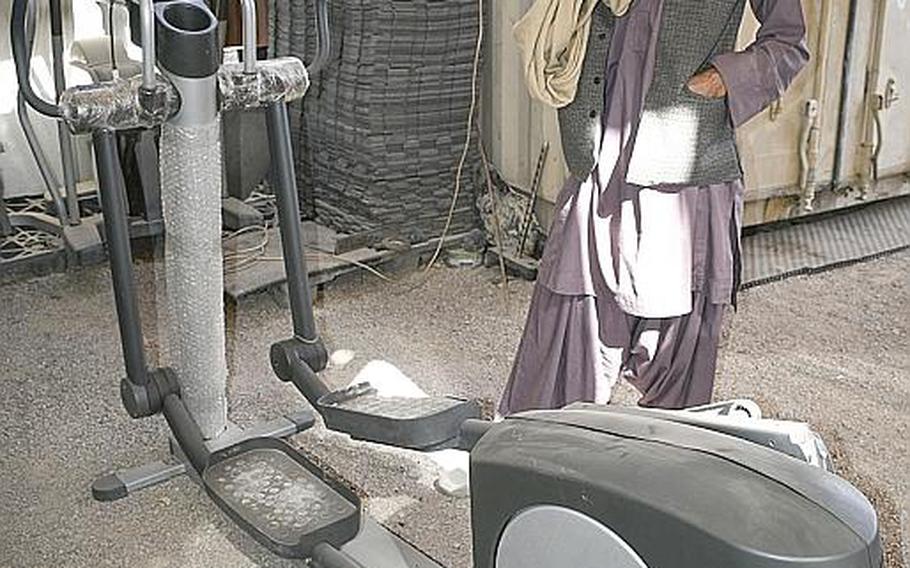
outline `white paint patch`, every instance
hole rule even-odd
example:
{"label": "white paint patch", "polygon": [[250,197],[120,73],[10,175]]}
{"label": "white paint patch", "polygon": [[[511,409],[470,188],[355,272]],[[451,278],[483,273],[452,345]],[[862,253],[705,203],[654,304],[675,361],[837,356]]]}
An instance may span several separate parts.
{"label": "white paint patch", "polygon": [[332,353],[329,358],[329,366],[334,369],[342,369],[352,362],[356,355],[355,351],[344,349],[339,349]]}
{"label": "white paint patch", "polygon": [[356,376],[351,385],[368,382],[372,385],[380,396],[389,397],[420,398],[425,398],[429,395],[394,365],[384,361],[375,360],[369,362]]}

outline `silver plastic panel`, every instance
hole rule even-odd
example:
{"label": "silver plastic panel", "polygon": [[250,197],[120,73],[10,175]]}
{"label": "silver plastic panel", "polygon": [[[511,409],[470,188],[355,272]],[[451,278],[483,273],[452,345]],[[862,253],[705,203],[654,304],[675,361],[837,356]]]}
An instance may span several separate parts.
{"label": "silver plastic panel", "polygon": [[497,546],[496,568],[647,568],[646,564],[623,539],[608,527],[581,513],[567,508],[552,506],[541,506],[528,509],[518,514],[506,527]]}

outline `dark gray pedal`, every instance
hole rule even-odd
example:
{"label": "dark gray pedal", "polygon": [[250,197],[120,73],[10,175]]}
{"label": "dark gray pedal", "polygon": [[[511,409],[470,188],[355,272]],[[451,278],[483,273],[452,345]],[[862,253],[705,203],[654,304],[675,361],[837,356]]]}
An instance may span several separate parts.
{"label": "dark gray pedal", "polygon": [[203,482],[212,499],[237,523],[258,541],[276,554],[289,558],[308,558],[317,544],[326,543],[338,547],[355,537],[360,529],[361,501],[350,489],[324,476],[318,468],[284,442],[273,438],[256,438],[215,453],[202,475]]}
{"label": "dark gray pedal", "polygon": [[417,450],[427,450],[453,445],[457,442],[461,426],[466,420],[480,417],[481,411],[479,402],[447,397],[410,398],[381,396],[367,383],[323,396],[319,401],[319,410],[329,429],[349,434],[356,439]]}

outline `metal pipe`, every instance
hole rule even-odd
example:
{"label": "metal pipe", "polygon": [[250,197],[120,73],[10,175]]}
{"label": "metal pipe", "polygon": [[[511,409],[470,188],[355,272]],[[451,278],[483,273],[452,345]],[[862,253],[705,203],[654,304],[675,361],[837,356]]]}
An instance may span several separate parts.
{"label": "metal pipe", "polygon": [[[57,126],[64,181],[66,192],[66,201],[69,224],[77,226],[80,222],[80,215],[76,185],[75,161],[72,137],[63,120],[57,122]],[[57,103],[66,89],[62,8],[60,0],[51,0],[50,5],[50,11],[52,50],[52,65]]]}
{"label": "metal pipe", "polygon": [[179,396],[175,394],[170,394],[165,397],[163,407],[165,418],[181,449],[195,470],[201,474],[208,465],[210,454],[206,446],[205,441],[198,426]]}
{"label": "metal pipe", "polygon": [[530,229],[533,221],[536,205],[540,190],[543,172],[549,152],[549,142],[545,142],[541,149],[533,180],[532,181],[531,194],[522,224],[519,228],[520,232],[520,238],[517,253],[518,258],[524,257],[524,251],[527,239],[530,233]]}
{"label": "metal pipe", "polygon": [[492,214],[494,225],[494,233],[495,245],[497,249],[496,256],[497,256],[503,285],[503,292],[507,294],[508,284],[508,274],[505,265],[502,226],[500,215],[500,207],[492,181],[490,171],[490,166],[487,158],[483,140],[485,140],[479,127],[476,130],[478,137],[478,147],[485,176],[486,187],[490,201]]}
{"label": "metal pipe", "polygon": [[803,209],[808,212],[813,210],[817,190],[819,163],[821,154],[821,144],[824,122],[824,117],[827,106],[827,80],[833,10],[833,2],[822,2],[819,17],[819,34],[816,59],[817,63],[813,97],[807,104],[806,109],[807,127],[802,140],[804,145],[801,155],[802,162],[801,185],[801,192],[803,199]]}
{"label": "metal pipe", "polygon": [[348,555],[327,543],[320,543],[313,548],[311,561],[320,568],[364,568],[364,566]]}
{"label": "metal pipe", "polygon": [[281,101],[269,105],[267,111],[267,124],[270,150],[272,154],[272,174],[278,208],[280,230],[286,271],[289,298],[295,335],[304,342],[313,343],[318,340],[312,308],[312,299],[308,281],[308,274],[302,246],[298,197],[286,103]]}
{"label": "metal pipe", "polygon": [[[4,199],[4,193],[5,189],[3,180],[2,171],[0,171],[0,237],[6,237],[13,233],[13,228],[9,218]],[[6,151],[1,140],[0,143],[0,156]]]}
{"label": "metal pipe", "polygon": [[842,68],[838,117],[838,122],[836,138],[835,159],[833,169],[832,190],[838,190],[842,184],[845,146],[843,139],[846,130],[847,114],[847,108],[849,101],[850,87],[852,83],[852,65],[853,51],[858,21],[858,10],[859,0],[850,0],[845,49]]}
{"label": "metal pipe", "polygon": [[140,17],[142,49],[142,87],[149,90],[153,90],[156,84],[155,71],[156,55],[155,32],[155,20],[153,0],[140,0]]}
{"label": "metal pipe", "polygon": [[291,382],[297,389],[314,407],[318,408],[321,400],[331,392],[327,385],[320,379],[317,373],[304,358],[297,349],[296,338],[274,345],[271,351],[271,357],[273,368],[281,379],[287,382]]}
{"label": "metal pipe", "polygon": [[135,289],[123,176],[120,165],[115,132],[111,130],[100,130],[93,134],[93,141],[108,252],[124,360],[129,381],[136,385],[143,386],[149,382],[146,363],[139,308]]}
{"label": "metal pipe", "polygon": [[[2,176],[2,172],[0,172],[0,237],[7,237],[13,233],[13,228],[6,207],[4,199],[4,185]],[[0,154],[2,154],[4,150],[1,142],[0,145]]]}
{"label": "metal pipe", "polygon": [[17,98],[17,112],[20,125],[27,143],[34,158],[43,182],[55,205],[57,216],[62,226],[68,224],[67,207],[60,190],[59,181],[51,168],[47,157],[38,139],[28,114],[28,107],[24,95],[20,92]]}
{"label": "metal pipe", "polygon": [[[28,107],[24,93],[20,89],[17,96],[17,114],[19,122],[27,143],[34,158],[40,174],[47,190],[54,202],[58,219],[60,220],[61,226],[67,224],[67,214],[66,205],[60,190],[60,185],[36,134],[28,113]],[[36,18],[34,2],[27,1],[26,16],[24,24],[25,41],[25,59],[30,62],[32,55],[34,42]]]}
{"label": "metal pipe", "polygon": [[800,164],[800,189],[802,197],[802,202],[803,210],[808,212],[812,210],[815,196],[814,186],[810,183],[810,171],[812,167],[809,148],[812,143],[813,134],[818,117],[818,100],[812,99],[806,103],[803,119],[803,127],[800,134],[799,152]]}
{"label": "metal pipe", "polygon": [[868,195],[877,166],[876,162],[876,115],[880,109],[882,97],[877,93],[880,74],[880,63],[882,51],[885,22],[885,17],[887,13],[887,0],[879,0],[874,22],[872,45],[866,71],[866,83],[862,123],[862,141],[860,146],[862,163],[860,165],[860,197],[864,198]]}
{"label": "metal pipe", "polygon": [[35,93],[31,86],[30,77],[31,62],[29,57],[25,57],[29,52],[25,36],[26,26],[26,18],[29,0],[13,0],[10,22],[10,40],[19,89],[30,106],[43,115],[54,118],[61,118],[61,111],[59,107],[44,100]]}
{"label": "metal pipe", "polygon": [[220,211],[222,187],[222,162],[216,74],[220,60],[217,21],[204,3],[186,0],[163,4],[156,26],[159,42],[156,59],[160,70],[179,94],[180,108],[161,129],[161,190],[165,224],[167,294],[182,316],[168,320],[172,350],[170,365],[179,377],[182,388],[182,400],[204,439],[216,439],[227,427],[226,385],[228,372],[225,350],[225,323],[223,309],[223,272]]}
{"label": "metal pipe", "polygon": [[244,72],[250,74],[256,74],[257,52],[257,17],[255,0],[240,0],[243,9],[242,24],[244,53],[243,54],[243,60]]}

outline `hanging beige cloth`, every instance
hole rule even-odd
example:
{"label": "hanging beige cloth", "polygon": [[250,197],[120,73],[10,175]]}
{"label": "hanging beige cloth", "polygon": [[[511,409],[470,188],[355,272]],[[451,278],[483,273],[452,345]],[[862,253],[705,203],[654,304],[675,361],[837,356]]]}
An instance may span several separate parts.
{"label": "hanging beige cloth", "polygon": [[574,100],[587,47],[593,11],[599,2],[606,4],[617,17],[626,13],[633,0],[536,0],[531,8],[514,27],[514,33],[522,54],[522,61],[530,94],[536,99],[552,107],[559,108],[566,106]]}

